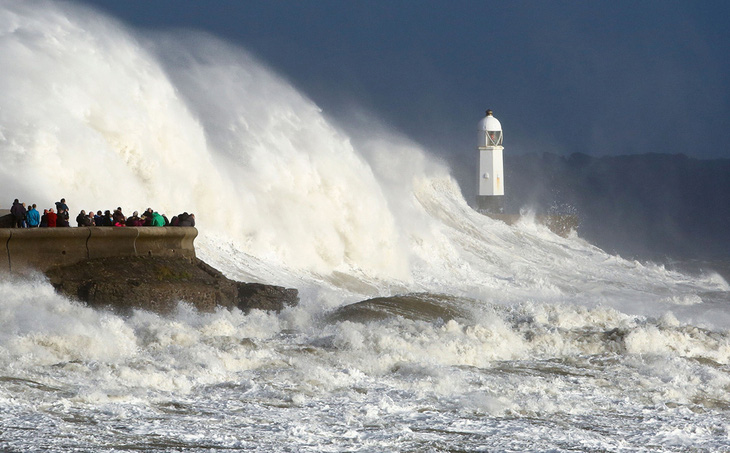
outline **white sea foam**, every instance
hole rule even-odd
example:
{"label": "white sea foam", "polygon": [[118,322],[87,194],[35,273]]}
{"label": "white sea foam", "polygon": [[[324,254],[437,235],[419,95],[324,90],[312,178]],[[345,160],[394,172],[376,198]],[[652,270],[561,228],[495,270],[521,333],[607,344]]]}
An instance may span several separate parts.
{"label": "white sea foam", "polygon": [[[182,301],[175,314],[164,317],[140,310],[125,318],[59,297],[41,276],[0,279],[0,414],[9,434],[0,434],[0,446],[16,450],[132,447],[151,449],[241,449],[280,450],[284,442],[301,451],[497,449],[508,450],[640,450],[653,442],[661,448],[696,446],[713,451],[728,447],[729,349],[728,283],[717,274],[694,277],[607,254],[574,235],[562,239],[527,217],[512,227],[474,212],[445,166],[417,145],[369,118],[348,125],[332,120],[310,100],[244,50],[199,33],[142,33],[74,4],[45,1],[0,2],[0,57],[11,62],[0,75],[0,187],[6,195],[48,206],[63,195],[77,209],[123,207],[128,211],[152,206],[168,213],[195,212],[201,234],[196,243],[199,256],[234,278],[299,287],[301,304],[280,314],[228,312],[198,313]],[[366,298],[411,293],[407,306],[362,306],[363,318],[338,309]]]}
{"label": "white sea foam", "polygon": [[[564,240],[529,222],[515,229],[480,215],[469,208],[446,168],[417,146],[374,123],[363,123],[352,140],[342,130],[353,125],[335,126],[312,102],[244,51],[202,34],[141,35],[74,5],[45,2],[5,2],[1,18],[0,53],[15,64],[0,76],[7,89],[0,93],[0,114],[3,190],[25,200],[49,204],[63,195],[78,208],[122,206],[129,210],[153,205],[171,215],[183,210],[198,213],[201,254],[231,273],[242,266],[243,272],[334,280],[331,275],[348,275],[381,291],[386,287],[469,292],[476,296],[501,294],[508,302],[521,293],[559,299],[593,290],[597,304],[612,290],[645,292],[645,285],[662,288],[672,300],[697,302],[677,280],[680,276],[611,257],[574,237]],[[688,289],[727,289],[727,282],[707,280],[686,285]],[[235,257],[223,256],[222,245]]]}

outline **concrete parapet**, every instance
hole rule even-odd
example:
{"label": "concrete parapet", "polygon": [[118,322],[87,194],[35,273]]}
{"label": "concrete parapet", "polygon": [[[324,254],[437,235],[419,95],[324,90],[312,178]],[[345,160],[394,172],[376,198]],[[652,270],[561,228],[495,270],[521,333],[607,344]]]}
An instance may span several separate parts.
{"label": "concrete parapet", "polygon": [[136,243],[136,255],[141,256],[156,256],[173,257],[195,258],[195,253],[193,244],[194,240],[197,235],[197,230],[193,227],[178,227],[156,228],[152,227],[144,229],[144,233],[137,238]]}
{"label": "concrete parapet", "polygon": [[137,256],[135,244],[140,232],[141,228],[137,227],[83,227],[77,229],[87,229],[91,233],[87,244],[88,256],[89,259],[113,257],[118,256]]}
{"label": "concrete parapet", "polygon": [[174,258],[195,258],[194,241],[198,231],[193,227],[82,227],[72,228],[44,228],[22,229],[0,228],[0,270],[15,272],[30,269],[45,271],[54,266],[74,264],[88,259],[136,256],[150,256]]}
{"label": "concrete parapet", "polygon": [[7,244],[11,272],[25,268],[32,268],[40,270],[44,270],[54,265],[69,265],[88,258],[86,244],[89,237],[89,229],[67,228],[44,228],[22,229],[10,229],[10,237]]}
{"label": "concrete parapet", "polygon": [[0,228],[12,228],[13,224],[13,217],[9,209],[0,209]]}
{"label": "concrete parapet", "polygon": [[0,228],[0,271],[10,271],[10,256],[8,250],[8,243],[10,239],[11,235],[11,230],[4,228]]}

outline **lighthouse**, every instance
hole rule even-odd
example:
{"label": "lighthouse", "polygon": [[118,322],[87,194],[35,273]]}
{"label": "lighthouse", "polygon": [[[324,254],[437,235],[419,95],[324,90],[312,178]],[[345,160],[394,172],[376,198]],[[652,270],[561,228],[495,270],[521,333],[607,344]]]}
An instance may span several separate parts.
{"label": "lighthouse", "polygon": [[486,110],[486,116],[478,122],[478,142],[479,164],[478,183],[477,206],[480,211],[491,213],[502,213],[502,201],[504,194],[503,149],[503,134],[501,124],[493,115],[491,110]]}

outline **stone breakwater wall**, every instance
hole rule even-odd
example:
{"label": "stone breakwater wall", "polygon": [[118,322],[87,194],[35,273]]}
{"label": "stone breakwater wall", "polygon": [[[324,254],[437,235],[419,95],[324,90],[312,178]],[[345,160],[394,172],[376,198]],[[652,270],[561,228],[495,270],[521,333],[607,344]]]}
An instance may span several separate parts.
{"label": "stone breakwater wall", "polygon": [[[562,237],[566,237],[573,231],[577,231],[579,227],[579,218],[575,215],[535,215],[535,221],[539,224],[547,226],[552,232]],[[494,219],[502,221],[509,225],[512,225],[516,223],[521,219],[521,215],[517,214],[509,214],[487,213],[484,214]]]}
{"label": "stone breakwater wall", "polygon": [[22,229],[0,228],[0,271],[18,272],[29,269],[34,269],[44,272],[55,266],[67,266],[91,259],[117,257],[148,257],[185,258],[191,260],[195,258],[194,240],[197,236],[197,229],[193,227],[69,227],[67,228],[44,228]]}

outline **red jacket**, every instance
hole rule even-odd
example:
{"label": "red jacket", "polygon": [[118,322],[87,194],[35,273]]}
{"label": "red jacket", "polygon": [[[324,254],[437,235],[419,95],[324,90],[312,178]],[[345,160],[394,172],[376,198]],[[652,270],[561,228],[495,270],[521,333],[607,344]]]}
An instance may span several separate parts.
{"label": "red jacket", "polygon": [[48,226],[49,227],[56,227],[57,214],[54,212],[48,212],[47,216]]}

